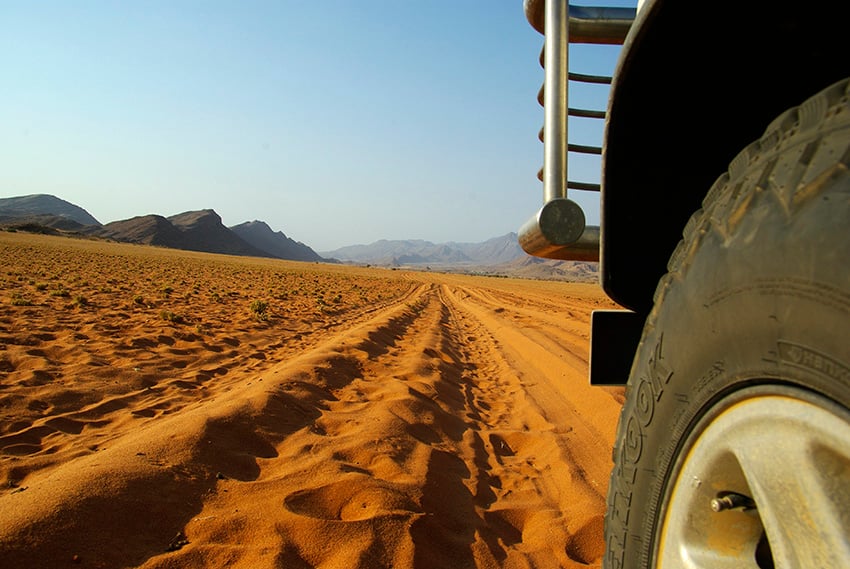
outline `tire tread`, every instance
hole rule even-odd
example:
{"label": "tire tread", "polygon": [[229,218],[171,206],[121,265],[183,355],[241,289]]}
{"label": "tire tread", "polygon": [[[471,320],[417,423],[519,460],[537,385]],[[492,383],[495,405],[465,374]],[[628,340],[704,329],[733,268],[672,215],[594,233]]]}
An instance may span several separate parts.
{"label": "tire tread", "polygon": [[[653,297],[655,305],[648,316],[638,351],[648,349],[648,336],[657,337],[656,329],[659,310],[672,287],[684,278],[704,239],[711,234],[725,244],[735,238],[739,221],[767,199],[779,199],[789,217],[817,196],[826,185],[822,181],[823,176],[850,175],[850,147],[836,149],[826,143],[831,132],[850,126],[850,77],[831,85],[794,108],[784,112],[769,124],[760,138],[747,146],[731,161],[728,171],[720,175],[708,191],[700,209],[691,216],[668,263],[668,271],[659,281]],[[652,544],[629,531],[634,516],[622,515],[616,508],[628,503],[630,508],[638,507],[632,491],[633,473],[638,467],[640,452],[633,461],[629,448],[630,425],[639,419],[636,402],[638,389],[647,380],[633,370],[626,389],[626,399],[619,422],[614,450],[614,471],[610,480],[605,525],[607,550],[603,564],[604,569],[649,568]],[[654,525],[655,509],[663,485],[655,484],[647,497],[651,506],[641,510],[642,523]],[[778,191],[778,187],[789,187],[787,196]],[[650,468],[651,463],[640,464],[641,469]]]}

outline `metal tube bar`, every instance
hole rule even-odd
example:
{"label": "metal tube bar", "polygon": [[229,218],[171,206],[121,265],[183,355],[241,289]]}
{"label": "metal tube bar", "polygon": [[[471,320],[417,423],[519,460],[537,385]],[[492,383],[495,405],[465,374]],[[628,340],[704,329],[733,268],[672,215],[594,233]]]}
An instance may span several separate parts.
{"label": "metal tube bar", "polygon": [[[633,8],[610,7],[570,6],[569,29],[572,43],[609,44],[613,45],[622,44],[632,22],[635,18],[637,10]],[[545,35],[545,0],[524,0],[524,10],[527,18],[532,27],[540,33]]]}
{"label": "metal tube bar", "polygon": [[567,0],[545,0],[544,75],[544,128],[546,135],[544,146],[544,203],[567,196],[567,129],[568,105],[566,88],[567,84],[569,43],[568,28],[568,12],[569,6]]}
{"label": "metal tube bar", "polygon": [[611,85],[613,77],[608,76],[602,76],[581,74],[573,72],[569,72],[568,77],[570,81],[582,82],[585,83],[602,84]]}
{"label": "metal tube bar", "polygon": [[574,181],[568,181],[568,185],[569,189],[581,190],[586,191],[593,191],[597,192],[601,191],[601,185],[597,183],[590,183]]}
{"label": "metal tube bar", "polygon": [[[537,98],[538,102],[541,106],[545,107],[545,82],[540,88],[538,92]],[[572,80],[572,76],[570,75],[569,79]],[[600,79],[606,79],[606,78],[600,77]],[[598,83],[603,84],[602,81]]]}
{"label": "metal tube bar", "polygon": [[573,43],[607,44],[612,45],[622,44],[636,15],[636,9],[629,8],[571,6],[570,10],[569,27]]}
{"label": "metal tube bar", "polygon": [[578,153],[596,155],[602,155],[602,148],[597,146],[593,146],[574,144],[570,143],[568,146],[568,151]]}
{"label": "metal tube bar", "polygon": [[544,107],[544,126],[540,136],[544,145],[544,164],[538,176],[543,182],[544,194],[543,207],[519,229],[519,242],[524,250],[531,255],[545,258],[599,261],[599,228],[586,226],[584,214],[578,204],[566,198],[568,189],[592,190],[599,191],[599,185],[569,181],[567,177],[567,156],[570,151],[596,153],[602,151],[593,147],[569,144],[567,135],[568,116],[605,118],[605,112],[568,108],[568,81],[577,81],[610,84],[610,78],[569,73],[568,59],[570,42],[577,43],[622,44],[637,11],[629,9],[571,7],[567,0],[524,0],[526,15],[534,28],[544,34],[544,47],[541,53],[541,63],[544,69],[544,84],[537,98]]}
{"label": "metal tube bar", "polygon": [[605,119],[606,117],[606,112],[604,111],[582,109],[572,108],[568,108],[568,115],[570,116],[586,118]]}

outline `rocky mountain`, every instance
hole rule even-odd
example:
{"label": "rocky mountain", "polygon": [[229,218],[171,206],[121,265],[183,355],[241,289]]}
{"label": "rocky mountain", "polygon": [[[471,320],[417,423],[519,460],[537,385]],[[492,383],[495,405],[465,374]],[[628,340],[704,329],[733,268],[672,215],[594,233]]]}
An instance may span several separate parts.
{"label": "rocky mountain", "polygon": [[381,240],[368,245],[356,245],[320,253],[326,256],[339,259],[344,262],[419,269],[428,269],[536,279],[566,280],[576,282],[594,282],[598,277],[598,263],[550,260],[533,257],[524,252],[519,244],[517,233],[510,233],[479,243],[464,243],[452,242],[437,244],[422,240]]}
{"label": "rocky mountain", "polygon": [[109,223],[92,233],[98,236],[118,241],[152,245],[174,248],[181,248],[182,242],[181,232],[163,216],[151,214]]}
{"label": "rocky mountain", "polygon": [[574,282],[598,282],[598,264],[590,262],[553,260],[534,257],[526,255],[526,258],[520,258],[508,263],[493,268],[496,272],[516,277],[543,280],[562,280]]}
{"label": "rocky mountain", "polygon": [[419,269],[555,280],[590,281],[597,279],[597,264],[537,259],[526,254],[520,247],[515,232],[479,243],[434,243],[422,240],[383,240],[367,245],[356,245],[320,253],[259,221],[246,222],[229,228],[224,226],[218,213],[210,209],[186,212],[169,217],[153,214],[135,217],[102,225],[83,208],[51,195],[41,194],[0,199],[0,227],[34,232],[78,235],[179,249],[235,255],[243,255],[313,262],[339,262]]}
{"label": "rocky mountain", "polygon": [[210,209],[186,212],[168,218],[169,222],[183,234],[185,241],[183,248],[191,250],[236,255],[242,255],[264,257],[273,257],[275,256],[249,244],[230,229],[224,226],[220,216],[214,211]]}
{"label": "rocky mountain", "polygon": [[[50,216],[72,221],[83,226],[89,225],[100,226],[100,222],[84,209],[76,205],[51,195],[45,194],[35,194],[23,196],[0,198],[0,220],[5,219],[35,218],[39,216]],[[46,217],[41,219],[46,222]]]}
{"label": "rocky mountain", "polygon": [[206,209],[182,213],[168,218],[158,215],[146,215],[107,224],[97,231],[90,232],[90,234],[119,241],[153,245],[178,249],[227,254],[270,257],[273,256],[247,243],[232,231],[223,225],[220,217],[214,210]]}
{"label": "rocky mountain", "polygon": [[524,259],[528,257],[519,244],[518,238],[517,234],[512,232],[502,236],[490,239],[480,243],[448,243],[447,246],[459,248],[467,256],[475,261],[480,263],[495,264],[507,263],[519,259]]}
{"label": "rocky mountain", "polygon": [[473,265],[493,265],[511,262],[517,259],[527,257],[526,253],[519,247],[516,233],[510,233],[503,236],[491,239],[481,243],[462,243],[452,242],[437,244],[422,240],[381,240],[368,245],[354,245],[323,253],[322,255],[339,259],[343,261],[381,265],[428,265],[435,266],[468,264]]}
{"label": "rocky mountain", "polygon": [[256,220],[229,227],[233,232],[250,245],[272,256],[285,259],[313,262],[319,262],[325,260],[310,247],[300,242],[293,240],[280,231],[274,232],[265,222]]}
{"label": "rocky mountain", "polygon": [[[234,231],[224,226],[220,217],[214,210],[208,209],[186,212],[168,218],[155,214],[144,215],[103,225],[81,207],[51,195],[40,194],[0,199],[0,226],[19,230],[46,233],[71,234],[179,249],[225,254],[280,258],[290,260],[302,260],[309,255],[298,249],[298,255],[289,256],[282,246],[269,251],[246,241]],[[323,260],[307,247],[302,246],[314,254],[309,260]]]}

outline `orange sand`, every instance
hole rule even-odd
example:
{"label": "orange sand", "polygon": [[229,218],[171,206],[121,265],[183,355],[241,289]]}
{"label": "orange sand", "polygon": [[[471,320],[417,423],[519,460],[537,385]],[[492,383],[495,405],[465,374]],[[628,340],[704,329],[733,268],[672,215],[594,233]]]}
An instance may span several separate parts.
{"label": "orange sand", "polygon": [[586,379],[590,310],[611,305],[597,286],[344,267],[232,257],[20,233],[0,233],[0,568],[184,568],[195,567],[266,568],[548,568],[600,566],[604,504],[615,427],[623,389],[591,388]]}

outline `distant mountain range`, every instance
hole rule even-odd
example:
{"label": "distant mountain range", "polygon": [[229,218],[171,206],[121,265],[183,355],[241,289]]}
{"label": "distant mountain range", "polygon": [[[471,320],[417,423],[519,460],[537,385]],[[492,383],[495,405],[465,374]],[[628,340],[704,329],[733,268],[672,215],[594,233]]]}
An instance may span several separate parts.
{"label": "distant mountain range", "polygon": [[391,267],[403,267],[557,280],[592,281],[596,279],[596,263],[545,260],[529,256],[520,248],[515,232],[480,243],[447,243],[437,244],[421,240],[381,240],[368,245],[354,245],[318,254],[311,247],[287,237],[282,231],[274,231],[263,221],[249,221],[230,227],[224,226],[220,217],[214,210],[208,209],[187,212],[169,217],[153,214],[102,224],[81,207],[51,195],[39,194],[0,199],[0,228],[49,233],[77,235],[186,250],[313,262],[338,262]]}
{"label": "distant mountain range", "polygon": [[381,240],[369,245],[352,245],[321,254],[344,261],[397,266],[414,264],[451,265],[465,264],[478,265],[484,264],[491,265],[511,262],[526,255],[519,245],[516,233],[510,233],[503,236],[494,238],[481,243],[459,243],[451,242],[439,244],[421,240]]}
{"label": "distant mountain range", "polygon": [[230,228],[223,225],[221,218],[214,210],[207,209],[182,213],[168,218],[153,214],[102,224],[82,208],[51,195],[42,195],[0,198],[0,226],[45,232],[74,233],[117,241],[152,245],[187,250],[226,254],[275,258],[303,261],[327,261],[306,245],[289,238],[281,232],[273,232],[265,223],[257,221],[249,222]]}

